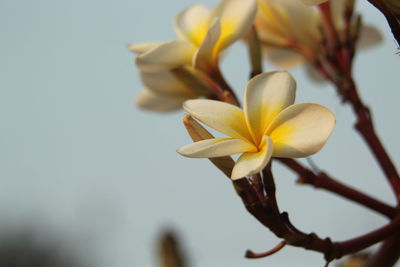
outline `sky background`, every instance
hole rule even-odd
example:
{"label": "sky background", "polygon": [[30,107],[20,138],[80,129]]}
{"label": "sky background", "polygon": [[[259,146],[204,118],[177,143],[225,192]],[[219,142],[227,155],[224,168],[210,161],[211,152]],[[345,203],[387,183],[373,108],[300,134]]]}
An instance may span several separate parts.
{"label": "sky background", "polygon": [[[94,266],[133,267],[156,266],[155,254],[157,237],[163,228],[172,228],[179,232],[193,267],[323,266],[323,255],[298,248],[287,247],[272,257],[256,260],[243,259],[244,250],[266,251],[280,241],[247,213],[228,180],[206,160],[182,158],[174,150],[191,141],[181,123],[182,112],[161,115],[142,111],[133,105],[141,86],[134,63],[134,55],[125,49],[127,44],[175,39],[171,21],[178,12],[197,1],[79,0],[62,1],[58,0],[1,0],[0,6],[0,233],[21,228],[36,229],[43,238],[52,238],[64,243]],[[395,202],[387,183],[368,150],[352,128],[354,117],[349,108],[341,105],[331,86],[311,83],[302,68],[290,70],[297,81],[297,102],[317,102],[330,108],[337,117],[336,129],[324,149],[313,158],[319,167],[346,183],[357,187],[389,203]],[[371,107],[378,132],[396,164],[400,164],[398,109],[398,73],[399,59],[395,44],[383,17],[364,0],[359,4],[365,23],[376,25],[382,32],[385,41],[377,47],[358,54],[355,63],[355,78],[365,101]],[[351,238],[385,224],[384,218],[370,211],[325,192],[294,184],[295,176],[277,163],[274,168],[280,207],[288,212],[295,225],[307,232],[313,231],[324,237],[340,240]],[[222,65],[223,72],[241,97],[249,71],[245,47],[239,42],[232,47]],[[202,0],[203,4],[212,8],[218,1]],[[276,70],[273,66],[266,64],[265,70]]]}

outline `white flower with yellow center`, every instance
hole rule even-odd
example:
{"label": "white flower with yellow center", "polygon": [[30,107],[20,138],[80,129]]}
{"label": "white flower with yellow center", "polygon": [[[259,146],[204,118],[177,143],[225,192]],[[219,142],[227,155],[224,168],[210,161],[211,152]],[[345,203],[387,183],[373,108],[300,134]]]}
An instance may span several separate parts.
{"label": "white flower with yellow center", "polygon": [[[316,57],[322,43],[325,37],[321,34],[322,24],[322,18],[318,8],[306,5],[298,0],[258,0],[258,11],[254,23],[261,42],[264,54],[269,60],[278,66],[285,68],[292,67],[298,64],[306,61],[305,54],[311,57]],[[335,0],[330,2],[332,19],[340,38],[343,38],[345,25],[344,16],[346,7],[350,0]],[[366,48],[371,47],[381,42],[382,38],[378,30],[371,26],[366,25],[361,28],[360,37],[357,43],[358,48]],[[312,1],[303,1],[311,4]],[[314,1],[316,4],[322,1]]]}
{"label": "white flower with yellow center", "polygon": [[306,103],[294,104],[296,83],[290,74],[284,71],[260,74],[249,81],[244,94],[244,106],[243,110],[236,106],[219,101],[209,100],[189,100],[184,103],[184,109],[194,118],[214,129],[230,137],[228,138],[213,138],[200,141],[184,146],[176,151],[183,156],[194,158],[213,158],[242,153],[236,162],[231,175],[231,179],[237,179],[260,172],[268,163],[272,157],[280,157],[289,158],[306,157],[319,151],[326,142],[335,124],[335,118],[331,111],[320,105],[312,103]]}
{"label": "white flower with yellow center", "polygon": [[[181,80],[169,70],[161,69],[149,69],[144,68],[140,70],[140,78],[145,87],[139,94],[136,103],[140,108],[151,111],[162,112],[172,111],[181,109],[184,101],[200,97],[207,97],[210,93],[205,86],[197,79],[186,79],[186,81]],[[146,44],[132,45],[128,47],[130,51],[134,52],[140,55],[160,45],[159,43],[144,43]],[[194,77],[196,77],[196,71],[189,65],[180,67],[183,68]]]}
{"label": "white flower with yellow center", "polygon": [[[176,16],[174,23],[175,30],[180,39],[165,42],[128,45],[129,50],[138,54],[136,63],[140,71],[140,75],[145,88],[139,95],[137,103],[141,108],[161,112],[179,109],[185,100],[212,96],[212,92],[203,84],[199,70],[212,75],[218,67],[219,54],[249,30],[256,14],[257,4],[256,0],[223,0],[212,10],[200,5],[195,5],[188,8]],[[174,73],[177,69],[185,71],[178,76]]]}
{"label": "white flower with yellow center", "polygon": [[163,43],[151,50],[138,56],[137,61],[139,68],[152,69],[158,69],[163,68],[171,69],[182,65],[189,64],[198,69],[211,73],[218,63],[220,53],[234,42],[242,37],[250,28],[256,14],[257,4],[257,0],[222,0],[214,9],[210,10],[206,7],[201,5],[194,5],[186,9],[175,17],[174,28],[180,40],[176,40]]}

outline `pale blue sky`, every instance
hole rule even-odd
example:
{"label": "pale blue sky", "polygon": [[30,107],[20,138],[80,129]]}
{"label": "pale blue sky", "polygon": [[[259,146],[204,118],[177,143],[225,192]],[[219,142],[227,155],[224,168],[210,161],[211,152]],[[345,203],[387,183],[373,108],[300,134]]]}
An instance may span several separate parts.
{"label": "pale blue sky", "polygon": [[[79,251],[96,260],[96,266],[131,267],[155,266],[154,256],[155,238],[162,227],[172,226],[181,232],[194,267],[323,266],[323,256],[316,253],[289,247],[267,259],[247,260],[242,257],[247,248],[262,252],[275,245],[279,240],[247,213],[226,178],[205,160],[185,159],[176,154],[175,149],[191,141],[181,124],[182,112],[165,115],[150,114],[139,110],[132,104],[141,87],[134,64],[134,56],[124,48],[129,43],[174,39],[175,35],[171,26],[173,17],[184,8],[200,1],[76,0],[67,1],[55,0],[2,0],[0,4],[0,122],[0,206],[1,224],[23,225],[34,223],[65,232]],[[337,115],[337,128],[323,151],[314,157],[319,166],[344,182],[354,185],[393,204],[393,197],[382,175],[363,143],[351,128],[354,118],[349,109],[342,106],[330,86],[315,85],[308,80],[301,68],[291,70],[298,83],[298,102],[317,102],[328,106]],[[379,133],[398,166],[400,160],[398,114],[398,66],[400,59],[383,17],[364,0],[360,4],[365,21],[381,28],[385,40],[383,44],[358,55],[355,64],[355,75],[365,102],[371,106]],[[384,224],[385,220],[376,214],[324,192],[294,184],[295,176],[275,163],[279,203],[299,228],[338,240],[350,238]],[[248,75],[245,47],[238,43],[232,48],[223,64],[223,71],[240,96]],[[204,0],[204,4],[212,7],[218,1]],[[274,70],[273,66],[265,65],[266,70]]]}

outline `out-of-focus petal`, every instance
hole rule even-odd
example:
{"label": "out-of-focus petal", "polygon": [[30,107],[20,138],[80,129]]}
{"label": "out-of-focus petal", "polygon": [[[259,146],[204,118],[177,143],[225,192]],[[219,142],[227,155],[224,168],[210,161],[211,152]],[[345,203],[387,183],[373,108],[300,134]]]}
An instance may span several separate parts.
{"label": "out-of-focus petal", "polygon": [[372,47],[382,42],[383,38],[382,35],[377,28],[373,27],[374,26],[364,25],[366,26],[362,26],[359,39],[357,43],[357,47],[360,49],[363,49]]}
{"label": "out-of-focus petal", "polygon": [[145,89],[140,92],[138,97],[136,101],[136,105],[143,109],[151,111],[159,112],[163,112],[174,111],[182,108],[183,102],[189,98],[186,96],[167,96],[158,94],[148,89]]}
{"label": "out-of-focus petal", "polygon": [[296,1],[290,0],[274,0],[277,1],[283,2],[286,18],[289,24],[288,28],[290,35],[302,43],[310,47],[315,47],[320,40],[320,17],[318,12],[313,8],[304,5]]}
{"label": "out-of-focus petal", "polygon": [[200,46],[208,30],[210,23],[210,12],[206,6],[200,5],[194,5],[189,7],[177,15],[175,19],[174,24],[175,30],[178,36],[182,39],[190,42],[197,46]]}
{"label": "out-of-focus petal", "polygon": [[271,158],[273,150],[273,143],[269,137],[265,135],[265,145],[264,149],[258,152],[252,153],[245,153],[241,155],[233,168],[231,178],[234,180],[242,178],[248,175],[251,175],[261,171],[268,163]]}
{"label": "out-of-focus petal", "polygon": [[242,110],[236,106],[226,103],[213,100],[209,100],[199,99],[197,100],[189,100],[184,103],[183,108],[192,116],[212,128],[233,138],[251,140],[250,134],[248,131],[245,120],[244,115]]}
{"label": "out-of-focus petal", "polygon": [[309,156],[319,151],[326,142],[334,127],[335,123],[335,118],[330,110],[320,105],[312,103],[303,103],[293,105],[285,109],[277,116],[269,127],[268,126],[267,135],[273,140],[274,146],[273,157],[285,157],[292,158]]}
{"label": "out-of-focus petal", "polygon": [[253,145],[247,142],[240,139],[216,138],[199,141],[188,145],[187,145],[177,150],[178,153],[184,156],[192,158],[210,158],[226,156],[234,154],[246,152],[251,151],[255,151],[256,149]]}
{"label": "out-of-focus petal", "polygon": [[128,50],[135,53],[140,54],[144,53],[152,49],[161,44],[163,43],[161,42],[152,42],[148,43],[132,44],[130,44],[127,46]]}
{"label": "out-of-focus petal", "polygon": [[265,46],[264,48],[263,46],[263,53],[266,58],[273,64],[281,68],[290,68],[302,63],[306,60],[303,58],[305,57],[300,54],[290,50],[282,48],[278,48]]}
{"label": "out-of-focus petal", "polygon": [[346,4],[345,2],[350,0],[335,0],[330,2],[330,6],[331,14],[334,25],[336,29],[340,31],[343,30],[345,24],[344,15]]}
{"label": "out-of-focus petal", "polygon": [[275,117],[285,108],[294,103],[295,95],[296,82],[288,72],[284,71],[275,71],[277,72],[262,73],[250,80],[245,90],[244,101],[244,111],[246,120],[249,127],[251,129],[254,140],[260,140],[264,134],[268,126]]}
{"label": "out-of-focus petal", "polygon": [[149,89],[159,94],[173,96],[186,95],[195,97],[197,96],[196,91],[192,90],[188,88],[172,74],[167,71],[160,71],[158,72],[141,72],[140,74],[143,84]]}
{"label": "out-of-focus petal", "polygon": [[258,32],[260,40],[262,41],[264,46],[277,46],[286,47],[290,45],[293,41],[309,47],[314,47],[320,42],[320,19],[319,14],[316,9],[305,5],[298,0],[259,0],[259,10],[255,22]]}
{"label": "out-of-focus petal", "polygon": [[256,18],[254,24],[256,27],[259,38],[262,42],[266,42],[270,45],[283,46],[287,45],[288,40],[287,39],[288,32],[286,28],[288,28],[289,24],[285,19],[284,12],[279,8],[279,4],[272,1],[262,0],[258,0],[258,9]]}
{"label": "out-of-focus petal", "polygon": [[196,51],[195,47],[190,43],[186,41],[174,40],[167,42],[163,43],[144,53],[139,55],[136,59],[136,62],[139,68],[143,71],[156,71],[167,70],[185,65],[190,65],[194,54]]}
{"label": "out-of-focus petal", "polygon": [[213,69],[216,65],[218,60],[218,56],[216,48],[216,44],[220,37],[220,23],[218,19],[215,19],[208,31],[204,39],[196,53],[193,59],[193,66],[197,69],[204,71],[204,72],[208,72]]}
{"label": "out-of-focus petal", "polygon": [[257,11],[257,0],[223,0],[213,9],[212,13],[211,18],[219,18],[221,22],[221,36],[218,45],[217,50],[220,51],[224,49],[231,44],[240,38],[248,31],[251,26]]}

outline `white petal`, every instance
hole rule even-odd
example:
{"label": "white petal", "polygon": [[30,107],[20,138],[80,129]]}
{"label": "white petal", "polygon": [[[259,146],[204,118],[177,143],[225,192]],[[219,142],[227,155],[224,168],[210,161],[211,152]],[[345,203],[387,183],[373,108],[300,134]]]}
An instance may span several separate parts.
{"label": "white petal", "polygon": [[186,96],[166,96],[158,94],[147,89],[140,92],[138,97],[136,101],[136,105],[143,109],[151,111],[160,112],[165,112],[177,110],[181,108],[184,101],[190,98]]}
{"label": "white petal", "polygon": [[250,28],[256,14],[257,8],[257,0],[223,0],[213,9],[211,17],[214,18],[219,18],[221,22],[221,37],[219,41],[217,50],[220,51],[224,49],[231,44],[243,36]]}
{"label": "white petal", "polygon": [[[329,0],[301,0],[304,4],[309,5],[317,5],[327,1]],[[300,0],[296,0],[298,1]],[[336,0],[332,0],[334,1]]]}
{"label": "white petal", "polygon": [[264,46],[263,49],[263,53],[266,58],[273,64],[281,68],[290,68],[300,64],[304,62],[305,61],[304,56],[298,53],[288,49]]}
{"label": "white petal", "polygon": [[281,1],[285,4],[284,9],[285,14],[285,18],[289,25],[288,28],[289,37],[295,38],[301,43],[310,47],[315,47],[319,42],[321,37],[320,30],[320,15],[315,8],[303,5],[296,0],[275,0],[277,1]]}
{"label": "white petal", "polygon": [[332,20],[336,29],[338,29],[339,32],[343,30],[345,26],[345,18],[344,14],[345,10],[348,5],[348,3],[346,3],[350,0],[335,0],[330,2],[330,8],[331,12]]}
{"label": "white petal", "polygon": [[220,35],[220,23],[217,18],[212,24],[205,37],[200,47],[197,51],[193,59],[193,66],[197,69],[201,70],[205,72],[210,72],[214,69],[217,64],[218,60],[218,52],[216,49],[217,40],[218,42]]}
{"label": "white petal", "polygon": [[174,25],[177,35],[182,39],[192,43],[196,46],[199,47],[205,36],[208,30],[210,23],[210,12],[206,6],[200,5],[194,5],[189,7],[177,15],[174,22]]}
{"label": "white petal", "polygon": [[241,155],[233,168],[231,178],[234,180],[242,178],[248,175],[251,175],[261,171],[269,162],[272,155],[273,149],[273,143],[269,137],[265,135],[265,140],[266,144],[264,149],[258,152],[252,153],[245,153]]}
{"label": "white petal", "polygon": [[218,131],[227,135],[233,138],[251,140],[251,137],[246,124],[243,111],[236,106],[226,103],[220,101],[199,99],[197,100],[189,100],[184,103],[183,108],[195,118],[207,125]]}
{"label": "white petal", "polygon": [[177,150],[178,153],[184,156],[194,158],[210,158],[226,156],[234,154],[246,152],[251,151],[255,151],[255,147],[251,144],[242,140],[238,139],[218,138],[213,138],[200,141],[187,145]]}
{"label": "white petal", "polygon": [[286,46],[290,44],[291,40],[296,40],[304,45],[313,47],[317,44],[320,38],[319,19],[319,14],[314,8],[304,5],[298,0],[260,0],[259,11],[256,21],[256,24],[259,29],[259,36],[262,41],[280,46]]}
{"label": "white petal", "polygon": [[136,63],[142,71],[154,71],[167,70],[185,65],[190,65],[192,61],[193,56],[196,51],[195,47],[190,43],[186,41],[173,40],[173,41],[166,42],[140,55],[136,59]]}
{"label": "white petal", "polygon": [[160,71],[158,72],[140,72],[140,76],[143,83],[147,88],[159,94],[172,96],[177,95],[187,95],[189,99],[191,95],[193,98],[199,96],[195,91],[188,88],[172,74],[167,71]]}
{"label": "white petal", "polygon": [[273,140],[274,146],[273,157],[303,157],[311,155],[319,151],[326,142],[334,127],[335,123],[335,118],[332,112],[328,109],[320,105],[312,103],[303,103],[299,104],[293,105],[284,110],[277,116],[268,129],[266,134]]}
{"label": "white petal", "polygon": [[163,43],[159,42],[152,42],[150,43],[146,43],[134,44],[130,44],[127,46],[128,50],[135,53],[140,54],[144,53],[152,49],[161,44]]}
{"label": "white petal", "polygon": [[366,25],[361,27],[360,37],[357,43],[357,47],[363,49],[372,47],[382,42],[383,38],[381,32],[380,34],[379,30],[372,26]]}
{"label": "white petal", "polygon": [[259,0],[257,15],[255,19],[254,23],[257,29],[257,33],[260,41],[277,46],[285,46],[288,42],[287,37],[288,33],[286,28],[288,27],[288,21],[286,21],[284,16],[284,12],[281,7],[280,2],[275,3],[274,1],[263,0]]}
{"label": "white petal", "polygon": [[288,106],[294,104],[295,94],[296,82],[288,72],[284,71],[278,71],[276,72],[262,73],[250,80],[245,90],[244,101],[244,108],[246,120],[255,140],[260,140],[264,134],[268,126],[271,122],[278,114],[280,112]]}

